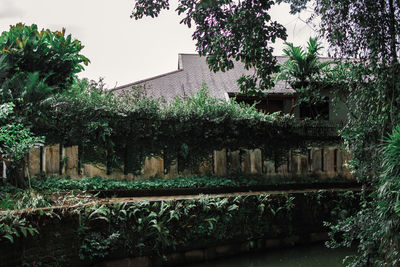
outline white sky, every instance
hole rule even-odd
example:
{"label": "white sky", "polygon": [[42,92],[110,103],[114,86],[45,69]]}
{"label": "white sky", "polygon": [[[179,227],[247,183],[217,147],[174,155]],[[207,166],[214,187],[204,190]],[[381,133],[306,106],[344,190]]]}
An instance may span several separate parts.
{"label": "white sky", "polygon": [[[163,11],[158,18],[147,18],[137,21],[130,18],[135,0],[0,0],[0,32],[7,31],[10,25],[22,22],[28,25],[35,23],[40,28],[48,28],[54,31],[65,27],[68,34],[71,34],[73,38],[80,40],[85,47],[81,52],[92,61],[79,76],[96,80],[100,77],[104,77],[106,84],[110,88],[176,70],[178,62],[178,53],[195,53],[195,43],[191,37],[193,30],[179,23],[180,19],[175,12],[176,0],[171,0],[171,10]],[[273,8],[271,15],[287,28],[288,40],[296,45],[305,45],[310,36],[316,36],[316,33],[296,16],[289,15],[289,5],[281,5]],[[277,55],[282,55],[283,43],[277,43],[275,53]],[[308,14],[302,14],[301,18],[306,19]]]}

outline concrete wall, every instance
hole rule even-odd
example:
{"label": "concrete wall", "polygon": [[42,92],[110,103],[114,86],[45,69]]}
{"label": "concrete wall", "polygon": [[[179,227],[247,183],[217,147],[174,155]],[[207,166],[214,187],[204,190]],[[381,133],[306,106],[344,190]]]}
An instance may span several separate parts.
{"label": "concrete wall", "polygon": [[162,157],[149,157],[145,159],[145,163],[139,175],[130,174],[124,175],[122,166],[119,170],[114,170],[111,174],[107,175],[106,166],[102,164],[83,164],[79,173],[78,168],[78,147],[61,147],[57,145],[43,147],[42,149],[36,148],[32,149],[27,158],[27,164],[30,177],[39,174],[41,170],[47,175],[68,175],[73,178],[78,178],[99,176],[108,178],[125,179],[146,179],[151,177],[166,178],[189,175],[208,175],[227,176],[240,173],[250,175],[260,175],[269,178],[283,178],[312,177],[324,179],[326,178],[343,177],[353,179],[352,175],[346,167],[351,155],[336,146],[312,147],[305,151],[295,150],[291,150],[284,159],[277,160],[264,158],[260,149],[235,151],[229,151],[225,149],[213,152],[209,159],[199,166],[198,170],[194,173],[187,169],[182,172],[178,172],[178,165],[177,160],[174,160],[167,170]]}
{"label": "concrete wall", "polygon": [[58,144],[55,145],[47,146],[40,148],[32,148],[26,158],[29,174],[31,176],[38,175],[41,171],[47,175],[69,175],[72,177],[78,177],[78,146],[63,147]]}
{"label": "concrete wall", "polygon": [[[165,213],[174,210],[178,213],[184,213],[188,204],[192,205],[187,214],[175,222],[166,224],[167,218],[158,218],[158,222],[162,224],[164,234],[168,229],[169,235],[176,241],[176,246],[166,245],[160,240],[148,243],[139,249],[137,245],[146,234],[139,234],[133,229],[125,229],[126,236],[121,236],[119,240],[124,242],[134,233],[139,238],[131,240],[132,246],[128,249],[120,243],[115,244],[116,251],[106,250],[111,254],[103,253],[106,258],[103,266],[141,266],[152,267],[166,265],[175,266],[179,263],[189,263],[199,260],[210,259],[248,251],[252,248],[256,250],[277,248],[326,240],[328,228],[323,225],[323,221],[332,221],[336,219],[336,215],[330,210],[346,208],[350,215],[356,212],[360,202],[358,190],[353,191],[356,198],[346,198],[345,193],[349,190],[318,190],[312,191],[307,190],[302,192],[290,193],[279,193],[268,196],[268,201],[262,200],[255,194],[237,205],[238,213],[233,210],[231,215],[238,214],[238,216],[227,216],[227,220],[221,219],[215,221],[214,227],[195,235],[182,233],[182,229],[190,229],[189,223],[195,227],[201,218],[206,218],[221,210],[213,205],[209,205],[209,209],[203,209],[203,201],[169,199],[150,200],[153,202],[162,202],[167,203]],[[17,211],[15,215],[19,215],[38,229],[39,234],[32,237],[17,236],[12,244],[6,239],[0,241],[0,266],[37,266],[38,261],[47,266],[96,266],[93,262],[80,260],[79,255],[80,249],[84,243],[77,232],[82,225],[82,214],[86,209],[88,205],[67,206],[38,209],[29,209]],[[141,216],[148,214],[146,210],[150,208],[152,212],[158,209],[155,205],[143,205],[143,211],[130,211],[130,206],[141,209],[141,205],[134,206],[125,199],[120,199],[120,202],[110,203],[102,203],[112,211],[121,210],[113,205],[117,203],[124,204],[122,210],[126,210],[130,214]],[[89,233],[100,233],[109,234],[108,223],[85,222],[85,226],[91,226],[83,236],[90,237]],[[138,225],[141,217],[131,216],[116,221],[120,225]],[[288,202],[293,204],[292,208],[273,213],[270,209],[275,209]],[[258,205],[267,202],[271,206],[264,212],[259,213]],[[230,205],[234,203],[237,195],[224,197]],[[155,258],[164,258],[163,262],[148,264]],[[228,234],[217,239],[214,235],[218,235],[222,232]],[[251,229],[253,226],[255,231],[239,231],[243,229]],[[131,256],[141,258],[122,259]],[[184,262],[175,261],[174,259],[184,259]],[[52,216],[46,214],[52,210]],[[97,247],[93,247],[93,251],[97,252]],[[228,231],[234,231],[231,236]],[[166,257],[161,257],[160,251]],[[84,254],[87,258],[89,251]],[[245,210],[247,215],[243,215]]]}

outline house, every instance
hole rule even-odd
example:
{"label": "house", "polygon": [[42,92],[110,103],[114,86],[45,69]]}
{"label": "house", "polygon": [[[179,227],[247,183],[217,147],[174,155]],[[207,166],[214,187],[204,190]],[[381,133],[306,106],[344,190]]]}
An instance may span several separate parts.
{"label": "house", "polygon": [[[146,96],[154,98],[162,98],[169,102],[178,96],[192,96],[201,88],[203,83],[207,85],[211,95],[220,99],[224,99],[228,100],[235,97],[238,102],[245,102],[252,105],[256,100],[256,108],[263,112],[270,113],[280,111],[283,113],[290,113],[301,119],[309,116],[307,109],[294,105],[296,97],[296,92],[286,81],[277,81],[274,87],[266,91],[266,96],[263,97],[242,95],[237,81],[242,75],[252,75],[254,71],[245,69],[243,62],[234,62],[234,68],[225,72],[213,72],[209,69],[205,57],[201,57],[197,54],[179,54],[178,59],[178,69],[174,71],[121,86],[117,87],[113,89],[114,93],[119,94],[130,90],[134,87],[142,87]],[[326,103],[312,108],[322,114],[324,118],[331,121],[342,121],[346,115],[345,109],[342,103],[337,104],[333,107],[333,101],[326,101]],[[288,58],[284,56],[277,56],[278,64],[285,62]],[[330,100],[334,97],[331,92],[324,92],[325,99]]]}

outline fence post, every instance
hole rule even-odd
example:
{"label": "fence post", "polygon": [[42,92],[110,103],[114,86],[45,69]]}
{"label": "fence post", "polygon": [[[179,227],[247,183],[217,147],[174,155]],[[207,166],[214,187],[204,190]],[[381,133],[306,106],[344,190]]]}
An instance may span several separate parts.
{"label": "fence post", "polygon": [[38,148],[35,147],[30,149],[28,157],[28,170],[30,175],[33,176],[40,174],[41,170],[41,148],[42,147]]}
{"label": "fence post", "polygon": [[2,176],[5,180],[7,177],[7,167],[5,162],[3,159],[2,164]]}
{"label": "fence post", "polygon": [[59,149],[60,151],[60,146],[58,143],[57,145],[47,146],[45,147],[44,152],[45,150],[44,156],[45,154],[45,167],[44,169],[47,175],[55,174],[59,174],[60,162],[60,154]]}
{"label": "fence post", "polygon": [[214,151],[214,173],[219,176],[226,176],[227,174],[227,156],[226,149],[223,149],[219,151]]}

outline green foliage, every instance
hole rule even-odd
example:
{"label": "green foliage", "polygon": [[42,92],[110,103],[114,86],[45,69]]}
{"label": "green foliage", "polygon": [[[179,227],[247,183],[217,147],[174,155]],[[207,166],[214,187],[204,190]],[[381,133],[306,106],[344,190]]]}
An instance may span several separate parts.
{"label": "green foliage", "polygon": [[[316,11],[323,15],[322,29],[336,54],[341,56],[357,58],[346,81],[348,88],[347,105],[350,111],[348,123],[342,133],[347,146],[354,155],[351,165],[360,180],[373,184],[377,191],[371,194],[372,201],[366,202],[356,216],[350,218],[338,225],[338,229],[346,232],[345,239],[348,243],[354,240],[359,240],[358,250],[360,255],[353,257],[349,264],[353,266],[375,264],[379,266],[397,266],[399,260],[397,234],[399,222],[395,210],[396,200],[398,195],[396,186],[398,178],[395,171],[399,159],[396,153],[396,143],[398,139],[398,130],[393,129],[399,124],[400,79],[399,70],[399,46],[398,41],[400,30],[399,23],[400,2],[391,0],[379,1],[371,1],[367,0],[353,1],[342,1],[317,1]],[[381,149],[382,140],[394,130],[391,140]],[[393,186],[393,190],[386,190]]]}
{"label": "green foliage", "polygon": [[35,146],[39,145],[43,142],[43,138],[39,138],[34,136],[30,131],[21,124],[17,123],[10,123],[9,116],[12,114],[14,106],[12,103],[0,104],[0,153],[1,157],[6,159],[11,162],[14,163],[22,159],[29,150],[31,148]]}
{"label": "green foliage", "polygon": [[83,70],[82,64],[87,65],[90,61],[79,52],[84,48],[79,41],[72,39],[71,35],[65,36],[65,28],[61,31],[39,30],[35,24],[28,26],[21,23],[11,26],[9,31],[3,32],[0,37],[0,54],[5,55],[10,65],[10,77],[22,73],[31,73],[38,72],[41,79],[46,79],[46,82],[49,86],[56,87],[58,91],[64,90],[72,83],[74,75]]}
{"label": "green foliage", "polygon": [[21,158],[34,146],[43,144],[43,139],[35,136],[45,134],[47,129],[53,127],[51,118],[48,117],[48,101],[52,95],[65,89],[70,86],[76,74],[83,69],[82,64],[88,65],[88,59],[79,54],[83,47],[78,40],[72,40],[71,35],[65,36],[65,29],[61,32],[53,32],[49,30],[38,31],[36,25],[28,26],[21,24],[17,24],[1,34],[0,39],[0,133],[0,155],[11,163],[9,177],[19,183],[17,178],[21,168]]}
{"label": "green foliage", "polygon": [[24,237],[26,238],[29,235],[33,236],[39,233],[37,229],[24,218],[18,215],[10,213],[0,214],[0,241],[7,240],[12,243],[14,242],[15,238]]}
{"label": "green foliage", "polygon": [[[286,47],[283,51],[288,58],[280,67],[280,70],[276,77],[277,80],[284,80],[289,83],[291,87],[295,89],[297,94],[296,105],[308,105],[310,115],[316,119],[320,114],[312,108],[315,105],[319,105],[325,102],[324,96],[321,94],[324,89],[332,90],[337,90],[336,87],[331,87],[332,83],[327,81],[327,76],[332,75],[332,70],[331,66],[333,62],[319,58],[322,47],[317,37],[315,38],[310,37],[306,49],[304,49],[300,46],[295,46],[291,43],[285,42]],[[334,103],[332,101],[331,108],[334,108]]]}
{"label": "green foliage", "polygon": [[[326,81],[334,86],[339,88],[338,92],[349,111],[348,122],[341,134],[348,148],[354,155],[351,165],[358,178],[362,180],[371,181],[371,173],[379,174],[381,159],[379,148],[381,141],[399,122],[400,80],[399,69],[399,46],[398,42],[400,30],[399,23],[400,5],[399,1],[387,0],[382,1],[362,0],[355,1],[351,0],[322,0],[315,2],[314,8],[315,14],[321,16],[321,34],[328,40],[331,50],[342,62],[335,67],[332,73],[327,73]],[[290,1],[294,8],[300,8],[309,1],[294,1]]]}
{"label": "green foliage", "polygon": [[[77,190],[87,191],[92,190],[96,191],[111,190],[149,190],[149,191],[157,189],[195,188],[215,188],[238,187],[243,187],[261,185],[299,184],[304,183],[321,183],[321,181],[311,178],[297,179],[286,179],[282,178],[272,179],[266,179],[265,177],[249,176],[239,176],[235,177],[226,177],[206,176],[196,177],[192,176],[167,179],[157,179],[130,181],[113,179],[109,179],[98,177],[93,177],[83,178],[82,180],[62,179],[55,177],[50,177],[43,180],[37,179],[32,179],[32,187],[39,192],[51,192]],[[336,183],[341,182],[345,183],[348,182],[344,179],[336,178],[338,179],[331,179],[326,183]]]}
{"label": "green foliage", "polygon": [[[359,240],[358,250],[359,256],[349,257],[349,266],[356,266],[374,264],[378,266],[396,266],[399,262],[399,258],[400,237],[398,231],[400,227],[400,203],[399,199],[400,193],[400,126],[397,126],[389,137],[385,139],[385,144],[381,150],[383,158],[382,163],[382,171],[377,184],[377,190],[370,193],[369,197],[363,203],[362,209],[354,216],[347,218],[336,225],[331,226],[333,230],[331,234],[332,239],[329,245],[334,247],[343,246],[350,246],[355,240]],[[336,238],[340,235],[341,239]]]}
{"label": "green foliage", "polygon": [[188,250],[234,242],[255,241],[267,238],[281,238],[290,236],[307,234],[313,231],[324,231],[322,221],[335,221],[335,212],[346,209],[351,215],[357,206],[359,194],[349,192],[320,191],[316,192],[280,194],[261,194],[246,196],[218,197],[200,196],[190,199],[158,201],[120,202],[107,202],[99,201],[84,205],[71,206],[66,208],[44,211],[40,209],[25,210],[24,213],[8,212],[0,212],[0,242],[20,240],[30,235],[36,235],[40,231],[47,231],[50,222],[57,220],[76,231],[78,237],[73,244],[79,246],[79,256],[84,263],[89,265],[106,259],[132,257],[144,255],[157,255],[162,256],[177,251]]}
{"label": "green foliage", "polygon": [[302,47],[293,45],[293,43],[285,42],[286,47],[283,51],[288,58],[280,67],[280,70],[277,77],[278,80],[287,80],[291,86],[297,90],[308,86],[313,83],[321,81],[321,75],[327,71],[327,67],[332,63],[330,61],[326,62],[321,62],[319,58],[322,47],[317,38],[312,38],[310,37],[308,42],[306,52]]}
{"label": "green foliage", "polygon": [[[131,98],[124,95],[113,96],[110,92],[105,92],[92,88],[73,94],[60,95],[55,98],[50,114],[55,124],[46,130],[49,142],[79,145],[84,159],[97,154],[99,160],[106,159],[109,167],[113,164],[117,166],[125,165],[125,172],[137,173],[140,169],[145,156],[162,156],[167,163],[177,158],[185,163],[185,168],[190,169],[196,174],[201,163],[208,159],[213,151],[225,148],[232,150],[258,148],[263,148],[264,154],[272,157],[277,150],[275,143],[280,142],[282,150],[290,146],[298,146],[304,141],[298,137],[305,125],[294,125],[294,118],[288,115],[282,116],[275,114],[262,114],[252,107],[237,103],[233,100],[229,102],[210,96],[207,89],[203,87],[195,96],[178,98],[169,104],[150,98]],[[136,155],[136,158],[129,158],[125,155]]]}
{"label": "green foliage", "polygon": [[83,238],[82,244],[79,250],[79,254],[81,261],[86,259],[90,261],[94,261],[96,259],[102,259],[107,257],[110,253],[114,252],[116,248],[114,245],[115,241],[119,238],[119,233],[114,233],[107,237],[106,238],[99,233],[95,232],[87,235]]}
{"label": "green foliage", "polygon": [[[14,26],[10,26],[10,30],[3,32],[0,36],[0,104],[9,103],[13,103],[14,107],[13,120],[17,121],[16,125],[22,124],[37,136],[46,135],[46,129],[54,127],[52,118],[48,114],[49,107],[49,101],[55,94],[68,90],[74,80],[77,73],[84,69],[82,64],[87,65],[89,60],[79,53],[84,48],[78,40],[73,40],[71,35],[65,36],[65,28],[61,32],[57,31],[43,30],[39,31],[35,24],[28,26],[20,23]],[[21,128],[17,128],[16,131],[21,131],[22,136],[25,132]],[[29,136],[25,134],[26,142],[30,141]]]}
{"label": "green foliage", "polygon": [[[400,69],[399,65],[400,9],[400,2],[393,0],[374,1],[370,0],[317,0],[314,4],[315,15],[321,16],[320,32],[327,40],[334,55],[340,58],[351,59],[343,62],[327,79],[340,88],[343,99],[349,111],[347,124],[341,132],[346,146],[353,155],[350,164],[358,179],[377,188],[383,190],[384,194],[379,191],[371,194],[370,200],[366,201],[356,216],[351,217],[334,227],[334,232],[345,231],[345,240],[340,244],[347,245],[354,241],[359,241],[358,249],[360,253],[351,260],[349,265],[354,266],[376,265],[381,266],[396,266],[400,258],[398,254],[398,245],[394,240],[397,236],[397,220],[393,214],[393,207],[387,206],[396,203],[389,200],[397,198],[397,190],[388,191],[382,189],[382,180],[389,185],[398,179],[394,173],[388,173],[389,159],[387,150],[381,150],[382,141],[400,122],[399,112],[400,102]],[[303,9],[306,3],[311,1],[283,0],[292,3],[293,11]],[[393,161],[398,161],[398,154],[392,154]]]}
{"label": "green foliage", "polygon": [[[190,0],[180,0],[176,10],[179,15],[183,14],[184,16],[181,22],[189,27],[195,24],[196,28],[192,37],[196,42],[197,50],[201,56],[206,56],[207,62],[212,71],[225,71],[234,68],[234,61],[240,61],[244,63],[246,69],[255,69],[254,75],[244,76],[237,80],[243,93],[260,93],[266,89],[271,88],[274,84],[271,78],[272,73],[278,72],[277,61],[273,54],[272,44],[278,39],[285,40],[287,36],[285,28],[276,21],[272,20],[269,12],[275,1],[268,0],[260,1],[246,0],[242,1],[226,0],[206,0],[202,1]],[[144,16],[157,17],[161,10],[169,8],[169,0],[137,0],[131,18],[140,19]]]}
{"label": "green foliage", "polygon": [[[115,255],[125,256],[158,255],[162,256],[181,249],[187,250],[214,244],[237,241],[284,237],[301,233],[310,229],[322,229],[322,220],[332,221],[331,210],[341,210],[346,204],[349,213],[353,212],[356,197],[345,193],[336,193],[327,191],[301,195],[269,195],[263,194],[251,196],[241,196],[225,198],[201,196],[197,199],[177,200],[154,202],[145,201],[126,203],[116,203],[109,205],[99,205],[88,207],[81,214],[81,224],[79,234],[81,238],[81,245],[80,256],[90,263]],[[303,227],[293,227],[297,225]]]}
{"label": "green foliage", "polygon": [[1,193],[0,196],[0,210],[10,210],[14,209],[15,202],[14,204],[14,198],[8,193]]}
{"label": "green foliage", "polygon": [[22,196],[16,203],[14,208],[17,209],[38,208],[47,207],[51,206],[51,201],[44,196],[32,190],[27,190],[23,192]]}

